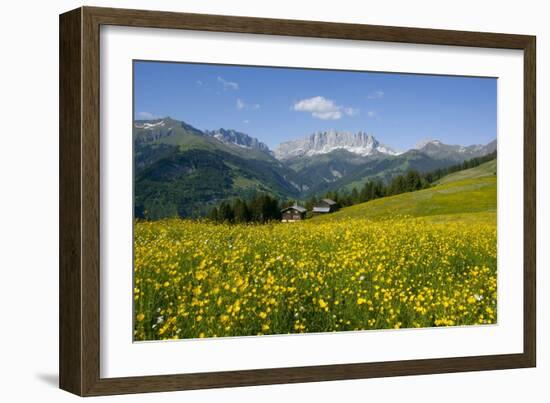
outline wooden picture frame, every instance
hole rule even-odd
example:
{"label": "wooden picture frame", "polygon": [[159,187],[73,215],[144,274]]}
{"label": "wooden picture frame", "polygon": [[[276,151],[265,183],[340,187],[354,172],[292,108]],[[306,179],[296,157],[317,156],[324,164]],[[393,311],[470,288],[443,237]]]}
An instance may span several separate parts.
{"label": "wooden picture frame", "polygon": [[[536,254],[536,150],[535,146],[536,80],[536,42],[534,36],[319,22],[134,10],[84,7],[60,15],[60,304],[60,388],[81,396],[102,395],[320,381],[534,367],[536,362],[535,258]],[[100,29],[102,25],[160,28],[342,39],[524,50],[524,235],[523,256],[524,297],[523,354],[512,354],[300,367],[116,378],[100,378],[99,256],[100,232],[99,113]]]}

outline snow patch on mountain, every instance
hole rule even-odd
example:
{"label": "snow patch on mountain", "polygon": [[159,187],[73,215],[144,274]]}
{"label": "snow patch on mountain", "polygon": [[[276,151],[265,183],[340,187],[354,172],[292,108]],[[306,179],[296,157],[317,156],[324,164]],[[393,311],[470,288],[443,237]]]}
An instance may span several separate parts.
{"label": "snow patch on mountain", "polygon": [[164,120],[159,120],[161,121],[154,122],[150,123],[152,122],[135,123],[135,127],[141,129],[150,129],[165,126],[165,124]]}

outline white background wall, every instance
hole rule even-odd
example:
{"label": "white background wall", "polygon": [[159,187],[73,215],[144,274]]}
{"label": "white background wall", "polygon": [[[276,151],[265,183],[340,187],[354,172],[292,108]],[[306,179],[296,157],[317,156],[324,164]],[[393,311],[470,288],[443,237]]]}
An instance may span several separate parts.
{"label": "white background wall", "polygon": [[[0,359],[1,399],[6,402],[30,401],[53,402],[77,401],[76,397],[57,389],[58,337],[58,14],[81,5],[79,1],[12,1],[2,3],[0,78],[0,243]],[[538,368],[532,369],[287,385],[111,397],[101,401],[139,402],[166,401],[215,402],[224,401],[247,402],[365,400],[440,402],[517,401],[548,402],[550,395],[547,380],[550,374],[550,317],[544,308],[550,305],[550,281],[546,269],[550,263],[549,239],[550,213],[541,207],[550,205],[550,189],[548,177],[550,170],[550,140],[543,135],[549,131],[550,90],[548,76],[544,73],[550,70],[550,27],[543,1],[420,1],[363,1],[341,0],[335,2],[284,0],[271,1],[205,0],[124,0],[120,1],[89,1],[88,5],[299,19],[531,34],[537,35],[538,148]]]}

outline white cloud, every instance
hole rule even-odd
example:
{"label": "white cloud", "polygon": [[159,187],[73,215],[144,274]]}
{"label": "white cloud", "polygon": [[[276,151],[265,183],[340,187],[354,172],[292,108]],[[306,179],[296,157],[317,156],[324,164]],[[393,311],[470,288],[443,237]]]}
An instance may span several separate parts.
{"label": "white cloud", "polygon": [[138,112],[137,115],[140,118],[138,119],[147,120],[151,120],[156,119],[156,115],[153,114],[153,113],[142,111],[144,112]]}
{"label": "white cloud", "polygon": [[358,114],[359,112],[360,111],[356,108],[355,108],[348,107],[343,109],[345,114],[349,116],[354,116]]}
{"label": "white cloud", "polygon": [[315,97],[304,99],[297,102],[293,105],[293,110],[301,112],[309,112],[313,117],[324,120],[339,120],[343,115],[354,116],[359,112],[358,109],[337,105],[334,101],[321,96],[315,96]]}
{"label": "white cloud", "polygon": [[368,94],[367,97],[369,99],[378,99],[383,98],[385,94],[384,92],[380,90],[376,90]]}
{"label": "white cloud", "polygon": [[235,82],[228,81],[219,76],[218,75],[217,80],[220,84],[221,83],[225,91],[226,90],[238,90],[239,88],[239,84]]}
{"label": "white cloud", "polygon": [[197,85],[202,86],[203,84],[204,83],[200,80],[197,80],[196,83]]}
{"label": "white cloud", "polygon": [[248,104],[239,98],[237,98],[236,103],[236,108],[239,110],[256,110],[260,109],[260,105],[258,104]]}
{"label": "white cloud", "polygon": [[246,119],[244,120],[243,121],[244,124],[249,124],[250,122],[250,121]]}
{"label": "white cloud", "polygon": [[338,110],[333,110],[335,111],[321,112],[312,112],[312,116],[322,120],[337,120],[341,118],[342,116],[342,112]]}
{"label": "white cloud", "polygon": [[371,110],[367,112],[367,116],[372,118],[377,116],[377,113],[375,111]]}

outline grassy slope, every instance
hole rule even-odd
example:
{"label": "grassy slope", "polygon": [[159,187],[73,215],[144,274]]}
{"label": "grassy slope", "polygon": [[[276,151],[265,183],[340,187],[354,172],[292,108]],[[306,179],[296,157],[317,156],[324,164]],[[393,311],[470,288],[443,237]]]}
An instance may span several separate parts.
{"label": "grassy slope", "polygon": [[497,161],[496,159],[481,165],[477,167],[454,173],[446,176],[437,181],[436,185],[449,183],[459,181],[465,179],[473,179],[487,177],[491,177],[496,175],[497,165]]}
{"label": "grassy slope", "polygon": [[458,172],[447,176],[441,179],[438,184],[428,189],[383,198],[345,208],[338,212],[327,216],[319,216],[313,219],[319,221],[344,219],[354,217],[373,218],[373,219],[407,215],[416,217],[429,216],[438,221],[445,219],[440,215],[451,215],[462,220],[467,219],[467,215],[473,213],[489,213],[484,215],[493,220],[496,215],[496,190],[497,178],[495,174],[496,168],[496,159],[474,168]]}

